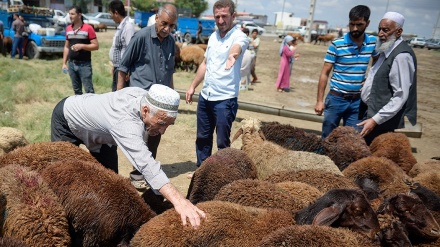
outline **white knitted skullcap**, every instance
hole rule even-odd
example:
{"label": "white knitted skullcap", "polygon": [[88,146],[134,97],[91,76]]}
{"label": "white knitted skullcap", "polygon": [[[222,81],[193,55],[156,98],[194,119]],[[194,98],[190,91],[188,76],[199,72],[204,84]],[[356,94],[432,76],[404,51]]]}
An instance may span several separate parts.
{"label": "white knitted skullcap", "polygon": [[159,109],[162,110],[169,112],[177,112],[180,101],[180,97],[179,93],[167,86],[159,84],[153,84],[150,88],[147,95],[145,96],[147,101]]}
{"label": "white knitted skullcap", "polygon": [[386,12],[382,19],[389,19],[397,23],[398,23],[402,28],[405,20],[405,19],[403,15],[399,13],[395,12]]}

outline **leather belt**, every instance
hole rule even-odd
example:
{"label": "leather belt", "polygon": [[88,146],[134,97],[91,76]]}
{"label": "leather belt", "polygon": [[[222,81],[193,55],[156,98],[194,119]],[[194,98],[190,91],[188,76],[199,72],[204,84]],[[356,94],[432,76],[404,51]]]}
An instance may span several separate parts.
{"label": "leather belt", "polygon": [[350,94],[346,94],[332,90],[331,89],[329,93],[336,96],[341,97],[347,100],[352,100],[357,99],[359,98],[361,94],[360,93]]}

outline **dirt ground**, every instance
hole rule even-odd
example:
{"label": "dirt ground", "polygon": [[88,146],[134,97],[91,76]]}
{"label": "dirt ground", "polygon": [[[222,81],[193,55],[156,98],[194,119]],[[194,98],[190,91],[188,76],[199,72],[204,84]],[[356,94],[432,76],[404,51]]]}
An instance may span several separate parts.
{"label": "dirt ground", "polygon": [[[254,102],[260,104],[287,108],[303,112],[314,113],[314,107],[316,100],[317,84],[327,46],[301,43],[297,46],[301,57],[295,62],[291,79],[291,91],[280,93],[276,91],[275,84],[278,71],[280,57],[278,56],[279,40],[274,36],[262,36],[256,67],[259,82],[250,87],[250,91],[240,91],[239,101]],[[415,51],[418,62],[418,121],[423,127],[423,133],[421,138],[410,138],[414,156],[420,161],[436,156],[440,156],[439,148],[440,140],[440,129],[436,122],[440,115],[440,103],[439,99],[440,73],[437,63],[440,57],[440,52],[431,50],[417,48]],[[195,143],[196,133],[196,103],[189,105],[182,100],[175,126],[170,126],[161,141],[158,152],[158,159],[162,164],[162,168],[169,177],[174,185],[185,195],[190,181],[187,177],[188,173],[196,169]],[[319,134],[321,129],[321,123],[305,121],[294,119],[245,111],[238,109],[237,119],[233,124],[232,136],[238,129],[240,120],[251,116],[267,122],[276,121],[292,125]],[[174,76],[174,83],[177,90],[186,91],[195,74],[190,72],[177,71]],[[121,152],[120,154],[120,173],[126,177],[132,168]],[[115,31],[111,31],[97,34],[101,42],[110,42]],[[241,138],[233,143],[232,147],[241,148]],[[202,85],[197,89],[200,90]]]}

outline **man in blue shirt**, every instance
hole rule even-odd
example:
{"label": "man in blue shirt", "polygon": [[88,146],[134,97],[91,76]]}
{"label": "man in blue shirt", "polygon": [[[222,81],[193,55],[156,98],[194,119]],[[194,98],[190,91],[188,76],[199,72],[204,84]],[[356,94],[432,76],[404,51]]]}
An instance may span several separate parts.
{"label": "man in blue shirt", "polygon": [[219,0],[214,5],[214,16],[218,30],[210,36],[205,54],[205,58],[199,67],[196,75],[191,85],[186,93],[186,103],[192,103],[192,97],[197,86],[204,80],[204,84],[199,96],[197,111],[197,135],[196,144],[197,166],[200,166],[203,161],[211,155],[212,151],[214,130],[216,130],[217,138],[217,146],[219,150],[230,146],[230,135],[232,123],[235,119],[238,108],[237,100],[241,78],[240,72],[243,55],[247,48],[249,41],[245,34],[235,27],[233,23],[236,15],[234,3],[230,0]]}
{"label": "man in blue shirt", "polygon": [[[317,101],[315,107],[315,111],[318,116],[324,114],[324,119],[322,129],[322,138],[327,137],[339,124],[342,118],[344,126],[351,126],[360,131],[358,116],[360,100],[360,92],[365,76],[371,56],[375,56],[376,37],[365,34],[365,31],[369,24],[370,9],[364,5],[359,5],[352,8],[349,14],[349,26],[350,32],[345,34],[343,37],[332,41],[324,59],[324,65],[320,77],[318,86]],[[330,82],[330,90],[324,102],[324,94],[330,73],[333,68],[333,72]]]}

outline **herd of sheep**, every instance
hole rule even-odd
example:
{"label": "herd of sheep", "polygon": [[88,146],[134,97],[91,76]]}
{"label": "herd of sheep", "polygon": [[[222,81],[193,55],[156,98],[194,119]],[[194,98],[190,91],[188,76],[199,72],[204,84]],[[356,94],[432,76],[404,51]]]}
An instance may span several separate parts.
{"label": "herd of sheep", "polygon": [[408,138],[404,134],[390,133],[378,136],[369,147],[352,127],[339,127],[323,140],[315,135],[294,127],[274,122],[265,124],[253,118],[243,120],[240,129],[233,138],[234,142],[241,136],[242,149],[227,148],[220,150],[204,161],[194,173],[186,197],[208,215],[198,229],[182,225],[180,217],[167,200],[147,189],[141,196],[129,180],[103,167],[85,150],[66,142],[46,142],[29,144],[20,131],[12,128],[0,127],[0,247],[33,246],[262,246],[440,246],[440,169],[440,161],[434,158],[424,162],[417,162],[412,153]]}

